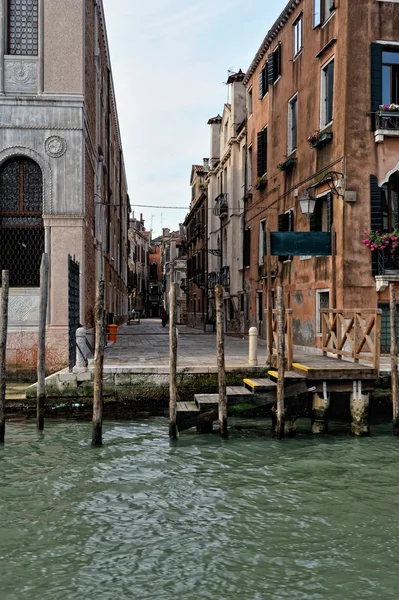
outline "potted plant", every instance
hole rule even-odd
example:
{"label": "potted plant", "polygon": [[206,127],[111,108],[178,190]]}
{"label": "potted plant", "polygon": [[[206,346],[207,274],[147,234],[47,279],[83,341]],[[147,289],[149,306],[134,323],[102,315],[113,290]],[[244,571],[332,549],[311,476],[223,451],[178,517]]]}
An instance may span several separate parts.
{"label": "potted plant", "polygon": [[321,132],[320,130],[316,130],[308,136],[307,141],[311,148],[319,148],[331,141],[333,136],[332,132]]}
{"label": "potted plant", "polygon": [[399,112],[399,104],[392,103],[390,104],[384,104],[379,106],[381,112]]}
{"label": "potted plant", "polygon": [[378,231],[374,232],[370,231],[365,231],[364,234],[363,244],[368,247],[371,252],[378,250],[386,250],[393,254],[396,252],[399,247],[399,230],[396,229],[389,233],[382,233]]}
{"label": "potted plant", "polygon": [[261,176],[263,177],[258,177],[257,182],[255,186],[256,189],[259,190],[263,189],[267,184],[267,180],[266,176]]}

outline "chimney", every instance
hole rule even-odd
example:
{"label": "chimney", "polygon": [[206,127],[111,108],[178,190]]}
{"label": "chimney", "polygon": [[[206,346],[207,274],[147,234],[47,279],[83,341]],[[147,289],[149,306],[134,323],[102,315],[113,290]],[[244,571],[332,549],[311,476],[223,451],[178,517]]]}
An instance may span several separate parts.
{"label": "chimney", "polygon": [[163,237],[168,237],[170,234],[170,229],[168,228],[163,228]]}
{"label": "chimney", "polygon": [[209,169],[209,158],[203,158],[203,168],[206,173]]}

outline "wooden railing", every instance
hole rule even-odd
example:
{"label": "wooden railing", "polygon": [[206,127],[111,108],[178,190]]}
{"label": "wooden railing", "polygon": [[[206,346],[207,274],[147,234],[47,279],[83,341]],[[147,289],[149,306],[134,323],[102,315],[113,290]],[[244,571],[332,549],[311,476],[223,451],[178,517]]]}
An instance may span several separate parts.
{"label": "wooden railing", "polygon": [[344,357],[351,358],[356,362],[360,360],[371,362],[375,369],[379,370],[380,364],[380,347],[381,319],[382,311],[378,309],[321,309],[320,313],[322,328],[322,345],[323,355],[332,354],[340,359]]}
{"label": "wooden railing", "polygon": [[[278,338],[278,321],[277,317],[278,313],[277,309],[273,309],[270,315],[270,311],[266,308],[265,312],[267,320],[267,324],[271,321],[270,336],[267,332],[267,356],[273,357],[277,358]],[[285,324],[284,328],[285,334],[285,357],[287,361],[286,369],[290,370],[293,362],[293,322],[292,309],[285,309]]]}

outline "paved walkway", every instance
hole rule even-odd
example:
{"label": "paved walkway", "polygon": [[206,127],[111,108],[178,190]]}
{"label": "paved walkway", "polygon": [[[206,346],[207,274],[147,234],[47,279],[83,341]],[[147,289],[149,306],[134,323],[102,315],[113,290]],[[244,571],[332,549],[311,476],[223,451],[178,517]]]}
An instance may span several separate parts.
{"label": "paved walkway", "polygon": [[[105,352],[105,367],[117,366],[156,367],[169,365],[169,329],[162,327],[160,319],[142,319],[140,323],[132,320],[131,325],[124,325],[119,328],[117,342],[107,348]],[[216,346],[216,335],[212,333],[207,333],[184,326],[178,326],[178,367],[216,367],[217,363]],[[248,336],[244,334],[235,336],[225,336],[225,359],[227,367],[248,366]],[[264,364],[266,355],[265,344],[264,340],[259,340],[258,355],[259,365]]]}

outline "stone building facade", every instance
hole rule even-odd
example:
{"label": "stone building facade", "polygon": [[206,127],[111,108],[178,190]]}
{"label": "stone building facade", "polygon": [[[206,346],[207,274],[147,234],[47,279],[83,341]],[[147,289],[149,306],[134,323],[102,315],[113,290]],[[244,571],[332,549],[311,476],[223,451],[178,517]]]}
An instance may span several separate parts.
{"label": "stone building facade", "polygon": [[171,232],[166,228],[163,229],[161,249],[162,257],[163,281],[163,306],[169,315],[170,311],[169,296],[172,281],[177,283],[176,290],[177,320],[177,324],[187,324],[187,318],[186,290],[187,280],[187,262],[185,240],[186,242],[184,228],[182,225],[179,231]]}
{"label": "stone building facade", "polygon": [[[295,344],[307,346],[321,345],[319,308],[373,308],[379,306],[386,311],[388,280],[399,281],[399,263],[396,256],[384,251],[372,253],[363,244],[364,231],[374,230],[390,232],[397,227],[399,210],[399,105],[399,51],[399,3],[380,0],[291,0],[265,37],[245,76],[247,92],[247,150],[248,176],[245,230],[246,268],[250,325],[257,325],[264,334],[265,227],[268,223],[272,231],[330,231],[333,223],[336,230],[336,256],[273,257],[273,271],[283,276],[286,306],[293,309]],[[315,212],[310,219],[301,212],[298,201],[308,193],[316,200]],[[388,336],[387,317],[383,322],[383,339]],[[336,283],[333,279],[333,260],[336,266]]]}
{"label": "stone building facade", "polygon": [[134,218],[130,218],[129,235],[130,248],[129,253],[129,284],[130,306],[130,311],[137,311],[144,315],[146,314],[149,288],[149,262],[150,232],[145,231],[145,225],[142,214],[139,219]]}
{"label": "stone building facade", "polygon": [[[8,369],[32,373],[36,366],[40,259],[43,251],[48,253],[50,261],[50,289],[47,332],[47,371],[53,371],[67,365],[70,358],[70,344],[77,321],[88,328],[93,326],[96,281],[103,276],[106,286],[106,311],[122,317],[127,314],[127,248],[129,204],[102,0],[0,0],[0,269],[9,269],[11,282],[8,346]],[[75,322],[71,323],[71,290],[68,255],[79,263],[79,281],[75,291]]]}
{"label": "stone building facade", "polygon": [[230,87],[231,103],[224,105],[223,115],[212,118],[208,121],[210,128],[210,166],[207,178],[207,195],[208,199],[207,222],[208,275],[207,279],[209,299],[209,316],[215,318],[214,289],[216,284],[221,283],[224,287],[225,332],[243,332],[246,326],[245,313],[244,279],[242,266],[243,260],[243,231],[246,161],[246,96],[243,82],[244,74],[241,70],[237,73],[230,75],[227,83]]}

